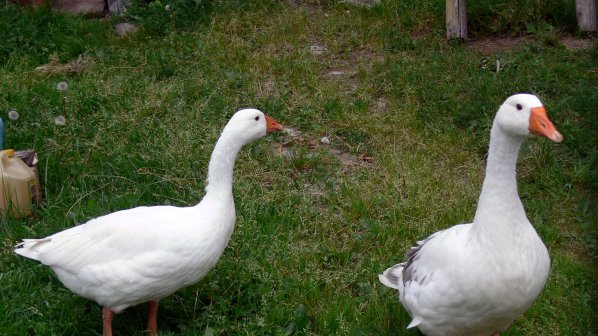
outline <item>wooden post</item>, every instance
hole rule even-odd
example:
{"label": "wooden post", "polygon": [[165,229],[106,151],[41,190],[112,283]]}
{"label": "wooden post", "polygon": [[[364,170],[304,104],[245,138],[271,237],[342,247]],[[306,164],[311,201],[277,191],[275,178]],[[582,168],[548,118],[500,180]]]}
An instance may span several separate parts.
{"label": "wooden post", "polygon": [[466,0],[446,0],[446,20],[447,38],[467,39],[467,31],[466,8]]}
{"label": "wooden post", "polygon": [[596,31],[597,27],[596,16],[596,9],[595,0],[576,0],[575,2],[578,27],[579,30],[585,32],[592,32]]}

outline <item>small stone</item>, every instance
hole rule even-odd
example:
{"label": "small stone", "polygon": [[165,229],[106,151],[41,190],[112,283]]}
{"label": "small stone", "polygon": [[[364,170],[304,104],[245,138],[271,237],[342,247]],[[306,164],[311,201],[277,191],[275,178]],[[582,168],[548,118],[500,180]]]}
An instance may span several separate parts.
{"label": "small stone", "polygon": [[66,124],[66,118],[64,116],[60,115],[56,117],[54,121],[56,125],[61,126],[67,125]]}
{"label": "small stone", "polygon": [[343,71],[333,70],[328,73],[328,75],[333,76],[341,76],[345,74],[345,72]]}
{"label": "small stone", "polygon": [[380,112],[387,110],[389,103],[390,102],[386,99],[381,97],[381,98],[378,99],[376,103],[376,110]]}
{"label": "small stone", "polygon": [[325,136],[321,138],[320,141],[323,144],[330,144],[330,140],[329,137]]}
{"label": "small stone", "polygon": [[15,121],[19,119],[19,114],[16,110],[12,110],[8,112],[8,118],[11,120]]}
{"label": "small stone", "polygon": [[120,23],[115,26],[115,31],[116,35],[120,37],[124,37],[137,31],[137,27],[133,24],[126,22],[122,23]]}
{"label": "small stone", "polygon": [[310,52],[315,55],[321,55],[327,50],[326,47],[319,45],[314,45],[310,46]]}

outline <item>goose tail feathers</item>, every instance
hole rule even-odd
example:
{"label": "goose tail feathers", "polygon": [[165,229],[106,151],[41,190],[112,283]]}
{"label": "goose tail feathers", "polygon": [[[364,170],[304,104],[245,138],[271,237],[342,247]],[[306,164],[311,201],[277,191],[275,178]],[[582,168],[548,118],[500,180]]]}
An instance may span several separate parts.
{"label": "goose tail feathers", "polygon": [[407,329],[413,328],[418,326],[422,321],[421,320],[417,318],[413,318],[411,322],[407,327]]}
{"label": "goose tail feathers", "polygon": [[379,274],[379,281],[386,286],[393,289],[400,290],[402,281],[402,277],[403,269],[406,263],[401,263],[391,267],[387,269],[381,274]]}
{"label": "goose tail feathers", "polygon": [[39,251],[37,248],[39,244],[42,244],[48,241],[48,239],[23,239],[23,241],[15,246],[14,252],[22,256],[35,260],[40,260]]}

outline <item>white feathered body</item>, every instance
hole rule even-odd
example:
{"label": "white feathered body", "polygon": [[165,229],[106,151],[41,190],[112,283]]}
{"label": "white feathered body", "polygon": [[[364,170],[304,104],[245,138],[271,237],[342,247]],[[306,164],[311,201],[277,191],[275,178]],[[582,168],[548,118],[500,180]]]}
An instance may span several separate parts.
{"label": "white feathered body", "polygon": [[[393,284],[399,291],[400,300],[413,318],[412,327],[417,326],[425,335],[464,336],[488,336],[494,332],[506,330],[517,317],[530,307],[544,287],[548,277],[550,266],[550,259],[546,248],[532,226],[525,226],[518,232],[513,232],[512,241],[501,242],[502,248],[495,245],[495,241],[488,245],[482,240],[477,239],[471,224],[463,224],[438,232],[414,249],[418,249],[411,261],[400,264],[388,270],[399,280]],[[404,268],[408,264],[409,280],[403,282]]]}
{"label": "white feathered body", "polygon": [[28,239],[15,252],[51,267],[65,286],[72,291],[118,313],[130,306],[152,300],[156,301],[182,288],[196,283],[214,267],[228,243],[234,228],[235,216],[234,205],[231,197],[230,203],[214,202],[206,198],[195,207],[181,207],[165,206],[141,207],[115,212],[42,239]]}

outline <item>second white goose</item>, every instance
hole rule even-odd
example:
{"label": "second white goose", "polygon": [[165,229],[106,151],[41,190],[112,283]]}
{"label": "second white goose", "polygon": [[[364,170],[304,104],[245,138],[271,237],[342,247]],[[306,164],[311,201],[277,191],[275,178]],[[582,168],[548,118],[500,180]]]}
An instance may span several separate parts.
{"label": "second white goose", "polygon": [[561,142],[563,138],[550,121],[543,106],[537,97],[529,94],[518,94],[507,99],[499,109],[492,125],[486,174],[473,223],[457,225],[433,234],[406,253],[406,261],[384,271],[378,278],[384,285],[398,290],[400,301],[412,317],[412,321],[407,328],[417,327],[423,334],[430,336],[480,336],[497,335],[508,328],[517,317],[530,307],[545,286],[549,273],[550,261],[547,249],[527,218],[517,191],[516,174],[516,163],[521,144],[531,134],[542,136],[556,142]]}

